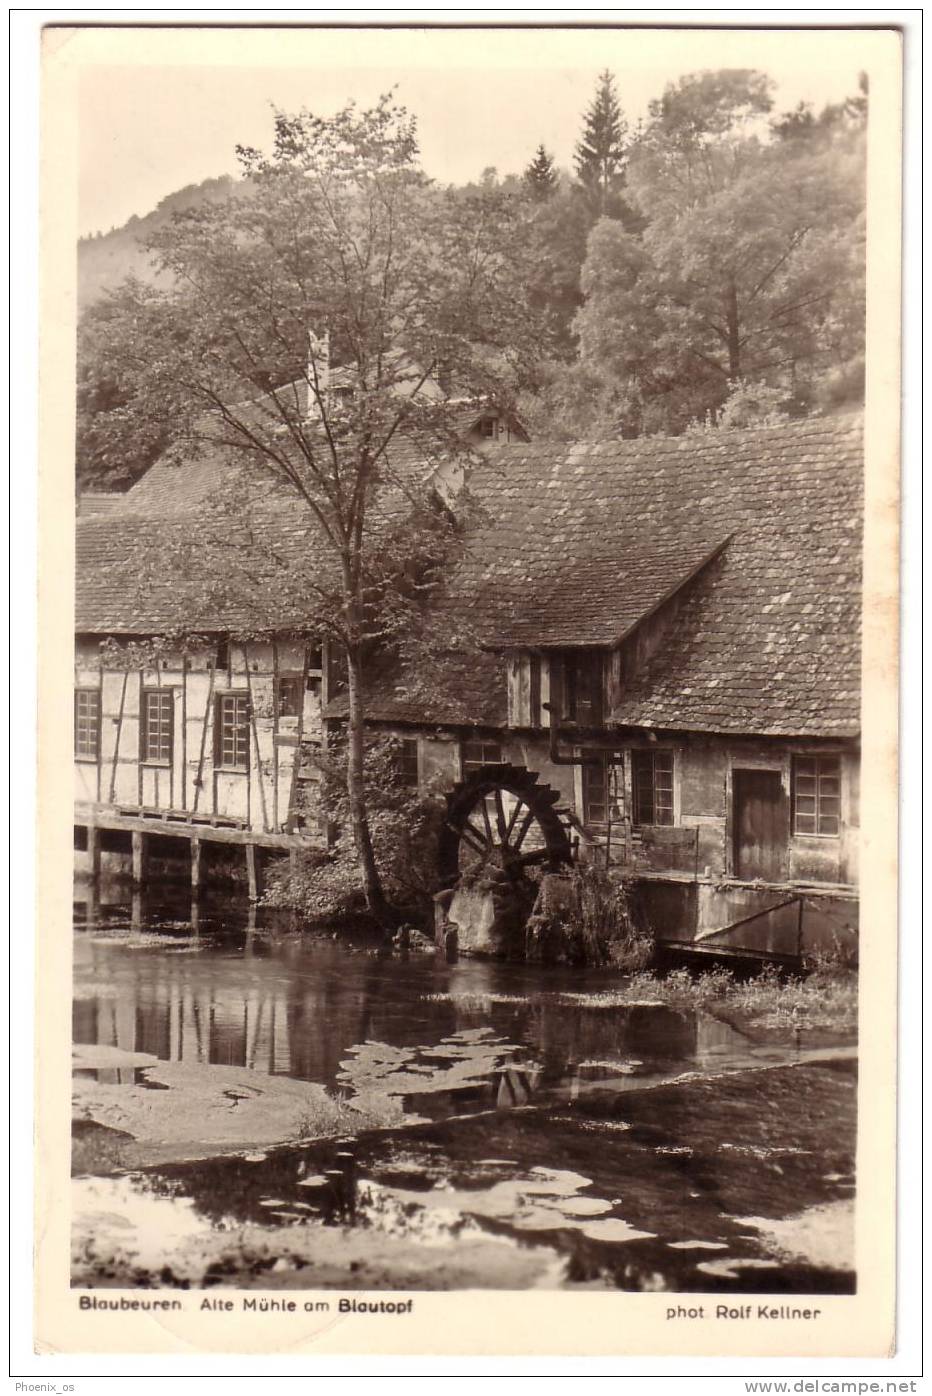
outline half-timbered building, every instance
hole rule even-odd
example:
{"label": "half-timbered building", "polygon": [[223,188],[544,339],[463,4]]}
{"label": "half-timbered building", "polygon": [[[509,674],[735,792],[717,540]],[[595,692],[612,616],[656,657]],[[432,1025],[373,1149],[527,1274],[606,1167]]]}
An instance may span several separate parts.
{"label": "half-timbered building", "polygon": [[[719,951],[754,946],[778,955],[853,934],[857,916],[862,437],[860,419],[841,417],[747,430],[578,445],[529,444],[485,412],[462,427],[488,447],[473,459],[468,479],[473,524],[464,559],[445,587],[452,635],[467,618],[471,640],[456,642],[431,680],[388,661],[372,665],[366,712],[373,727],[399,736],[406,779],[425,787],[449,789],[496,762],[533,772],[557,794],[559,815],[579,852],[634,880],[646,919],[665,938]],[[149,569],[136,588],[124,582],[134,555],[156,555],[166,522],[185,519],[195,528],[227,465],[210,459],[180,472],[158,463],[108,514],[80,520],[75,717],[76,823],[91,830],[182,830],[195,841],[212,838],[287,847],[321,836],[315,820],[313,749],[346,717],[337,657],[305,630],[294,597],[283,597],[277,633],[241,643],[249,621],[233,595],[214,613],[180,616],[176,579]],[[107,641],[140,645],[138,665],[108,668]],[[204,641],[194,649],[148,644],[183,625]],[[279,537],[305,547],[296,523],[278,515]],[[438,484],[449,503],[460,485],[459,466]]]}

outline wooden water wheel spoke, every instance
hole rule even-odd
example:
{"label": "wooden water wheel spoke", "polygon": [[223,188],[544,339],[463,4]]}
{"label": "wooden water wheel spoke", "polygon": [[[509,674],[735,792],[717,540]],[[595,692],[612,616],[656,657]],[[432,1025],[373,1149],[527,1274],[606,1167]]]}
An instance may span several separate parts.
{"label": "wooden water wheel spoke", "polygon": [[508,820],[503,841],[504,843],[508,843],[515,826],[521,810],[526,807],[524,801],[520,798],[516,799],[514,807]]}
{"label": "wooden water wheel spoke", "polygon": [[482,855],[487,856],[493,840],[468,819],[462,830],[462,836],[470,846]]}
{"label": "wooden water wheel spoke", "polygon": [[531,866],[537,863],[548,861],[554,856],[549,848],[543,848],[535,849],[519,855],[511,860],[512,867],[524,867]]}
{"label": "wooden water wheel spoke", "polygon": [[471,846],[467,845],[465,849],[466,855],[462,861],[462,872],[474,873],[482,869],[487,863],[490,850],[486,849],[479,853],[473,851]]}
{"label": "wooden water wheel spoke", "polygon": [[508,841],[508,836],[506,830],[506,819],[501,790],[497,788],[494,792],[494,797],[496,812],[496,820],[499,842],[502,846],[506,845]]}
{"label": "wooden water wheel spoke", "polygon": [[512,846],[513,853],[517,854],[524,840],[535,817],[534,811],[529,808],[528,812],[523,821],[517,836]]}
{"label": "wooden water wheel spoke", "polygon": [[456,838],[461,840],[480,854],[485,854],[487,850],[487,844],[481,832],[468,819],[463,826],[458,828],[449,821],[445,822],[445,830]]}
{"label": "wooden water wheel spoke", "polygon": [[494,845],[495,840],[488,808],[487,799],[483,798],[480,803],[481,811],[486,831],[486,838],[489,845]]}

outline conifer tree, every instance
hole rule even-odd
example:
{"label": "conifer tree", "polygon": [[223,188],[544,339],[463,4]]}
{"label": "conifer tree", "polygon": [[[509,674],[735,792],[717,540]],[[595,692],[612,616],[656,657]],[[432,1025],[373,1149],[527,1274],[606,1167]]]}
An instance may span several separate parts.
{"label": "conifer tree", "polygon": [[576,147],[575,164],[578,177],[597,217],[611,214],[623,181],[627,144],[628,126],[618,100],[615,79],[606,69],[600,74],[595,95],[584,118],[583,134]]}
{"label": "conifer tree", "polygon": [[532,195],[537,201],[544,202],[556,191],[558,184],[558,177],[552,157],[541,142],[536,151],[534,158],[524,171],[524,177],[531,190]]}

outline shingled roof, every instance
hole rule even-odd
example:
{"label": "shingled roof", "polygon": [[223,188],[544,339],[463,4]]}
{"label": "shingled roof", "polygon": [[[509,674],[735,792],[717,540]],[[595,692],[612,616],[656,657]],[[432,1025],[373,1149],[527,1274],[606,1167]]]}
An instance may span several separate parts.
{"label": "shingled roof", "polygon": [[679,591],[677,619],[664,644],[628,686],[610,720],[627,725],[766,734],[854,735],[859,728],[862,435],[860,419],[847,417],[748,430],[570,446],[508,446],[496,451],[469,482],[488,513],[451,592],[495,647],[605,645],[637,624],[663,596]]}
{"label": "shingled roof", "polygon": [[[764,735],[855,736],[859,727],[862,437],[860,419],[834,418],[759,429],[570,446],[517,444],[495,447],[474,466],[469,484],[480,514],[463,562],[449,584],[447,604],[468,617],[490,653],[459,665],[448,695],[421,699],[417,682],[386,672],[373,675],[372,714],[385,720],[490,724],[504,722],[500,652],[525,647],[612,646],[676,594],[677,612],[663,644],[629,683],[610,720],[622,725]],[[204,507],[230,476],[218,458],[180,472],[160,463],[126,496],[124,516],[82,520],[78,526],[78,630],[91,633],[150,633],[179,626],[233,630],[250,624],[246,608],[233,597],[194,616],[171,574],[131,586],[134,556],[159,550],[176,530],[196,538]],[[314,531],[291,499],[268,500],[248,520],[257,532],[271,531],[286,558],[314,559]],[[301,623],[299,587],[279,600],[282,629]]]}
{"label": "shingled roof", "polygon": [[683,586],[725,546],[727,538],[717,540],[652,538],[646,537],[603,557],[580,557],[570,560],[541,556],[528,560],[527,587],[523,600],[503,615],[493,596],[498,580],[482,582],[487,604],[493,615],[490,643],[503,647],[524,646],[561,648],[614,647]]}

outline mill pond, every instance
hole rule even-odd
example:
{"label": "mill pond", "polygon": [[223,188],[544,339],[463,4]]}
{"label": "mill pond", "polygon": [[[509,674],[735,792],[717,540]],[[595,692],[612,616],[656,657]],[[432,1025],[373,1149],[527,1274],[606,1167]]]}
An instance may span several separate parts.
{"label": "mill pond", "polygon": [[197,913],[150,898],[106,902],[103,888],[76,904],[74,967],[73,1284],[85,1288],[132,1286],[383,1289],[571,1288],[801,1294],[851,1292],[855,1286],[853,1235],[856,1069],[853,1033],[808,1029],[735,1011],[731,1002],[677,1000],[610,971],[551,968],[430,954],[390,955],[364,936],[310,935],[238,903],[203,901]]}

